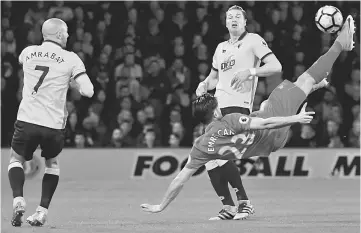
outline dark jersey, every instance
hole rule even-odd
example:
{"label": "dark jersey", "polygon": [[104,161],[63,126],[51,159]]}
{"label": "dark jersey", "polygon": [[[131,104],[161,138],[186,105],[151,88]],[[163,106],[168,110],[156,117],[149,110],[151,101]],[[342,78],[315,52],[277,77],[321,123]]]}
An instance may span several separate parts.
{"label": "dark jersey", "polygon": [[275,138],[279,137],[279,131],[266,129],[262,130],[250,130],[251,117],[238,113],[234,113],[224,116],[222,119],[214,121],[207,126],[205,133],[196,140],[191,150],[189,160],[186,167],[191,168],[198,168],[211,160],[218,159],[229,160],[233,160],[252,157],[253,156],[267,156],[276,149],[274,143]]}

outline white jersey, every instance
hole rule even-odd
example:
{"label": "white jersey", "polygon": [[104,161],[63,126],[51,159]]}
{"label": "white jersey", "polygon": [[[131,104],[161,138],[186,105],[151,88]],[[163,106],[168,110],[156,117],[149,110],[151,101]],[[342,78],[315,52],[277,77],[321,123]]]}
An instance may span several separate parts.
{"label": "white jersey", "polygon": [[23,97],[19,107],[17,118],[18,120],[55,129],[61,129],[65,128],[67,118],[66,99],[68,89],[71,78],[75,79],[86,72],[83,61],[73,52],[70,52],[63,49],[57,43],[50,41],[45,41],[43,44],[26,47],[21,53],[19,57],[19,62],[23,65],[24,77],[24,83],[22,95]]}
{"label": "white jersey", "polygon": [[213,58],[212,69],[218,72],[219,81],[216,87],[216,91],[215,95],[217,98],[220,108],[235,106],[246,108],[252,110],[253,102],[258,81],[258,77],[255,77],[251,80],[247,80],[243,82],[242,87],[238,90],[234,90],[231,86],[231,82],[234,77],[234,73],[241,70],[259,67],[261,62],[264,58],[272,53],[264,39],[257,34],[245,32],[245,33],[241,35],[237,42],[233,43],[226,41],[220,43],[217,47]]}

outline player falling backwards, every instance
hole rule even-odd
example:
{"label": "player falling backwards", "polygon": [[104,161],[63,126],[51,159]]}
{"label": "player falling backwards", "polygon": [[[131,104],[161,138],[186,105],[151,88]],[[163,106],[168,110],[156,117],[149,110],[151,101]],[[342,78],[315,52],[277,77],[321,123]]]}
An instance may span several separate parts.
{"label": "player falling backwards", "polygon": [[40,144],[42,152],[41,156],[45,158],[45,172],[42,182],[42,186],[41,201],[34,214],[28,217],[26,221],[33,226],[41,226],[45,223],[50,203],[59,181],[59,177],[60,169],[58,161],[58,156],[62,150],[64,145],[64,130],[67,120],[66,97],[70,82],[74,80],[78,89],[83,96],[93,97],[93,86],[86,72],[83,62],[75,53],[64,50],[67,42],[68,34],[68,29],[66,23],[60,19],[52,18],[45,21],[42,27],[42,31],[44,42],[40,45],[35,45],[27,47],[22,51],[19,57],[19,62],[23,65],[24,76],[23,97],[19,107],[14,133],[11,146],[10,159],[10,163],[8,167],[8,174],[10,183],[13,193],[13,216],[11,222],[12,226],[21,226],[22,222],[22,217],[26,208],[26,204],[23,194],[23,188],[25,179],[23,167],[24,162],[32,160],[34,152]]}
{"label": "player falling backwards", "polygon": [[[252,110],[253,103],[258,81],[258,76],[266,77],[281,71],[282,67],[280,63],[276,57],[268,47],[266,42],[257,34],[246,32],[246,13],[240,6],[231,6],[226,13],[226,26],[229,32],[230,40],[221,42],[217,47],[213,57],[212,69],[209,75],[204,81],[200,83],[196,91],[197,97],[212,89],[216,88],[215,96],[217,97],[218,105],[223,116],[234,113],[240,113],[249,115]],[[254,209],[249,200],[243,185],[237,166],[233,161],[221,160],[212,160],[205,164],[206,169],[210,178],[213,187],[220,198],[223,205],[222,209],[216,217],[209,218],[211,220],[244,219],[254,213]],[[238,202],[238,209],[234,204],[231,194],[228,188],[228,181],[235,190]],[[243,82],[240,82],[245,75],[254,77]],[[261,62],[265,64],[259,67]]]}
{"label": "player falling backwards", "polygon": [[[141,208],[145,211],[155,213],[163,211],[178,194],[187,180],[196,172],[199,167],[211,160],[217,159],[232,160],[244,158],[248,158],[254,155],[269,156],[271,152],[277,151],[285,145],[290,126],[297,123],[308,123],[312,120],[314,112],[305,112],[305,104],[299,114],[295,115],[301,105],[309,94],[316,88],[322,87],[322,85],[317,86],[328,74],[339,55],[342,51],[350,51],[354,48],[353,35],[355,31],[354,21],[352,17],[348,16],[339,35],[329,51],[322,56],[305,72],[293,83],[287,80],[283,81],[279,86],[274,89],[269,98],[265,102],[261,110],[253,113],[248,116],[238,113],[230,114],[222,117],[216,98],[208,94],[205,94],[197,98],[194,102],[194,115],[201,120],[207,125],[204,135],[200,136],[196,141],[190,153],[187,164],[172,182],[166,192],[160,205],[141,204]],[[216,119],[212,122],[213,115]]]}

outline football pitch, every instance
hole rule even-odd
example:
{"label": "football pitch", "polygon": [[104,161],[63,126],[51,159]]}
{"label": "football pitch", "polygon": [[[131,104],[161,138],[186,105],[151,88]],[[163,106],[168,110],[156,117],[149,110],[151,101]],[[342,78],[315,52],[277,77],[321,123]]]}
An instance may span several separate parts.
{"label": "football pitch", "polygon": [[[140,180],[126,179],[122,181],[116,177],[108,177],[97,180],[83,178],[79,180],[66,178],[61,179],[49,210],[48,221],[45,227],[37,228],[31,227],[25,223],[21,228],[13,228],[10,224],[12,199],[9,185],[3,176],[2,181],[1,233],[48,233],[78,233],[99,232],[114,233],[125,232],[170,233],[174,232],[193,233],[231,233],[235,232],[260,233],[279,233],[306,232],[310,233],[335,232],[360,233],[360,208],[359,179],[343,179],[339,178],[327,179],[288,178],[282,179],[247,179],[244,183],[257,213],[247,220],[239,221],[208,221],[209,217],[216,215],[221,206],[215,194],[212,190],[209,182],[201,182],[193,179],[188,183],[174,202],[163,212],[159,214],[150,214],[141,211],[139,204],[144,203],[158,204],[169,183],[169,179]],[[26,217],[33,213],[39,203],[41,183],[41,178],[37,178],[26,183],[24,192],[27,202],[27,208]],[[100,177],[103,172],[98,171]]]}

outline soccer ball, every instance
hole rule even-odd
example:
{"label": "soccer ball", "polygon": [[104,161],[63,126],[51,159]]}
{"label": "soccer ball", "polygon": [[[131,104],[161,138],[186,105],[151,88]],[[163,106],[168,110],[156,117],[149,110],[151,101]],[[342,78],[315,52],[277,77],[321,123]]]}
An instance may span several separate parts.
{"label": "soccer ball", "polygon": [[335,33],[340,30],[343,24],[343,18],[342,14],[339,9],[333,6],[324,6],[320,8],[316,14],[315,19],[316,24],[319,29],[323,32],[328,33]]}

